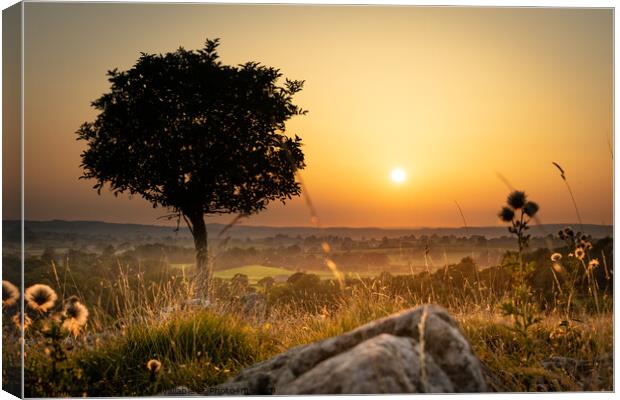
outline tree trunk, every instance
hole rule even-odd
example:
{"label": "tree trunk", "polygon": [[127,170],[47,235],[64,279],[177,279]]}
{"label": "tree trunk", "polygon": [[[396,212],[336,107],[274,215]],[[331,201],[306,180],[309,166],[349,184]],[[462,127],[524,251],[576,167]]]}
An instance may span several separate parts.
{"label": "tree trunk", "polygon": [[188,217],[192,225],[192,232],[195,246],[196,256],[196,269],[195,288],[197,297],[203,300],[208,300],[209,296],[209,289],[211,277],[211,266],[208,260],[208,253],[207,232],[203,214],[201,212],[188,215]]}

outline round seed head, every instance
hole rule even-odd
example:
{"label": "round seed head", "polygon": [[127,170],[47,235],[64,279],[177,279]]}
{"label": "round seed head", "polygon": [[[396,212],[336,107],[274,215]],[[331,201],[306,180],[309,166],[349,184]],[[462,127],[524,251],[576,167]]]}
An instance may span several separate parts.
{"label": "round seed head", "polygon": [[585,256],[585,251],[581,248],[577,248],[575,251],[575,257],[579,259],[579,260],[583,260]]}
{"label": "round seed head", "polygon": [[70,332],[72,335],[77,336],[79,335],[81,329],[85,326],[88,319],[89,312],[87,308],[76,298],[74,299],[70,298],[65,308],[64,313],[65,319],[63,323],[63,328]]}
{"label": "round seed head", "polygon": [[599,265],[599,261],[596,259],[592,259],[588,264],[588,269],[593,269],[598,267]]}
{"label": "round seed head", "polygon": [[514,216],[514,212],[511,208],[507,207],[503,207],[498,214],[499,218],[503,221],[505,222],[509,222],[513,220]]}
{"label": "round seed head", "polygon": [[155,359],[152,359],[147,362],[147,369],[153,374],[154,374],[158,373],[161,367],[161,362]]}
{"label": "round seed head", "polygon": [[523,208],[524,213],[530,217],[532,217],[538,212],[539,208],[538,204],[534,202],[530,201],[528,201]]}
{"label": "round seed head", "polygon": [[7,307],[11,306],[15,304],[19,298],[20,294],[18,288],[9,281],[3,280],[2,283],[2,303],[3,307]]}
{"label": "round seed head", "polygon": [[48,286],[43,284],[35,284],[26,289],[24,294],[27,305],[31,308],[36,311],[42,312],[46,312],[52,308],[57,300],[57,296],[54,290]]}
{"label": "round seed head", "polygon": [[526,194],[522,191],[514,191],[508,196],[507,201],[508,205],[512,207],[515,210],[521,209],[525,205],[526,201]]}

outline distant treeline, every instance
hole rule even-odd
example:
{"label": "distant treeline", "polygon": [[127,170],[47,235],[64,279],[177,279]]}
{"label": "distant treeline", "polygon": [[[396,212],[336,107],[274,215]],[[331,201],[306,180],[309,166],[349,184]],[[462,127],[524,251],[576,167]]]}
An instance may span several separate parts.
{"label": "distant treeline", "polygon": [[[325,268],[324,244],[329,244],[330,256],[344,272],[376,273],[383,271],[403,272],[425,264],[427,258],[432,269],[447,264],[447,255],[470,255],[478,265],[489,266],[498,264],[504,251],[516,249],[514,239],[507,236],[488,238],[478,235],[468,236],[408,235],[394,238],[384,237],[379,239],[371,238],[356,239],[331,235],[302,237],[279,234],[272,237],[240,240],[236,239],[213,240],[210,247],[214,268],[218,270],[254,264],[287,268],[293,270],[320,270]],[[53,234],[47,233],[38,252],[26,252],[30,256],[36,256],[61,263],[66,259],[72,260],[84,258],[82,254],[100,255],[142,262],[176,264],[194,264],[195,251],[191,245],[168,244],[159,242],[151,243],[137,243],[125,242],[114,244],[105,239],[76,246],[66,235],[75,236],[74,233]],[[557,248],[565,243],[556,236],[549,235],[545,237],[534,237],[531,241],[531,248]],[[56,242],[48,240],[50,235],[60,236]]]}
{"label": "distant treeline", "polygon": [[[326,236],[349,237],[355,239],[379,239],[383,237],[402,237],[411,235],[442,236],[470,236],[475,235],[493,238],[507,235],[505,228],[500,226],[480,227],[438,228],[373,228],[330,227],[320,229],[312,227],[283,227],[251,226],[242,224],[233,226],[225,234],[233,239],[258,239],[280,235],[286,235],[291,237]],[[123,241],[142,240],[160,241],[164,238],[169,238],[175,240],[186,240],[191,238],[189,231],[183,224],[179,225],[178,231],[174,225],[167,226],[107,223],[100,221],[76,221],[53,220],[49,221],[25,221],[25,233],[30,236],[30,240],[34,240],[47,234],[74,234],[78,236],[107,237]],[[584,224],[579,230],[595,238],[600,238],[613,235],[613,226],[607,225]],[[21,221],[11,220],[3,220],[3,235],[10,240],[19,240],[21,229]],[[555,233],[567,224],[543,224],[533,226],[531,231],[532,235],[542,237]],[[220,234],[227,224],[207,224],[208,235],[212,238]]]}

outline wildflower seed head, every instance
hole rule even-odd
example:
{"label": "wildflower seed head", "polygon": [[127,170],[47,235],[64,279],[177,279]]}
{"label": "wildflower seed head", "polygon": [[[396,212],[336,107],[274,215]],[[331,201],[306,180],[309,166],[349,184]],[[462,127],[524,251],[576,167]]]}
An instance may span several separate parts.
{"label": "wildflower seed head", "polygon": [[57,299],[55,291],[48,286],[43,284],[35,284],[26,289],[24,295],[28,306],[34,310],[44,313],[50,310],[54,305]]}
{"label": "wildflower seed head", "polygon": [[15,304],[19,298],[20,294],[18,288],[9,281],[3,280],[2,283],[2,303],[3,307],[9,307]]}
{"label": "wildflower seed head", "polygon": [[161,362],[155,359],[152,359],[147,362],[147,369],[152,373],[150,374],[154,374],[158,373],[161,367]]}
{"label": "wildflower seed head", "polygon": [[566,227],[565,229],[564,227],[564,233],[566,237],[572,237],[574,236],[574,232],[573,231],[570,227]]}
{"label": "wildflower seed head", "polygon": [[498,214],[499,218],[503,221],[505,222],[509,222],[513,220],[514,216],[514,212],[511,208],[507,207],[503,207]]}
{"label": "wildflower seed head", "polygon": [[524,213],[530,217],[534,217],[537,212],[538,212],[539,208],[538,204],[534,202],[530,201],[529,201],[524,205],[523,209]]}
{"label": "wildflower seed head", "polygon": [[63,323],[63,328],[70,332],[73,336],[78,336],[81,330],[86,324],[88,317],[89,313],[87,308],[78,300],[72,299],[70,298],[65,308],[64,313],[65,319]]}
{"label": "wildflower seed head", "polygon": [[581,248],[577,248],[574,253],[576,258],[580,259],[578,260],[583,260],[585,256],[585,251]]}
{"label": "wildflower seed head", "polygon": [[522,191],[515,191],[511,193],[510,194],[507,199],[507,203],[515,210],[519,210],[519,209],[523,208],[526,203],[526,194]]}
{"label": "wildflower seed head", "polygon": [[551,255],[551,261],[556,262],[560,260],[561,260],[562,256],[561,254],[556,252]]}
{"label": "wildflower seed head", "polygon": [[80,301],[75,301],[68,304],[65,310],[66,317],[75,319],[82,325],[86,323],[89,314],[88,310]]}

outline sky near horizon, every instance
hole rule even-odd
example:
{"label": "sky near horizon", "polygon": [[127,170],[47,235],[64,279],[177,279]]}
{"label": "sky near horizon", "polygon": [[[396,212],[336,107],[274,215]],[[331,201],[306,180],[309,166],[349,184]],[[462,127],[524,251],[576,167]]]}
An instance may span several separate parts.
{"label": "sky near horizon", "polygon": [[[219,53],[224,64],[237,64],[252,60],[279,68],[286,77],[307,81],[294,102],[310,112],[287,123],[287,133],[302,136],[307,165],[302,175],[323,226],[377,226],[382,227],[463,226],[455,201],[460,205],[468,225],[499,225],[496,214],[509,191],[500,174],[515,188],[525,190],[541,207],[539,215],[543,223],[576,222],[575,212],[566,187],[552,161],[564,167],[584,223],[613,223],[613,13],[612,9],[479,8],[372,6],[95,4],[25,3],[25,213],[27,220],[60,219],[156,224],[165,211],[153,208],[139,197],[114,196],[105,189],[100,196],[91,188],[95,182],[80,180],[80,154],[85,144],[75,141],[78,126],[96,115],[89,103],[109,89],[106,70],[130,68],[142,52],[152,53],[201,48],[206,38],[221,38]],[[266,225],[310,225],[309,214],[302,197],[248,218],[244,223]],[[396,184],[389,176],[396,167],[405,172],[405,181]],[[227,222],[234,216],[222,216],[208,222]]]}

